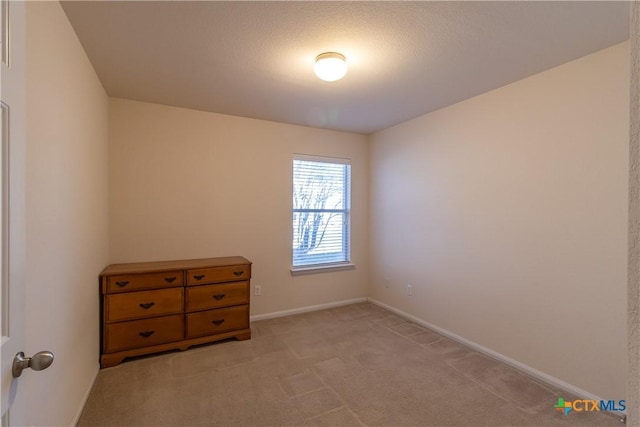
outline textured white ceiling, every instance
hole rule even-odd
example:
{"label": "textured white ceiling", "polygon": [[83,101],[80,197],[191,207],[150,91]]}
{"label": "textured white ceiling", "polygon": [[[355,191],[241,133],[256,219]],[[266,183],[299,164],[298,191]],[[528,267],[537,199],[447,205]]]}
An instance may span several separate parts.
{"label": "textured white ceiling", "polygon": [[[109,96],[118,97],[261,119],[367,134],[487,91],[626,40],[629,32],[629,2],[274,2],[84,1],[61,3]],[[348,58],[349,72],[343,80],[331,83],[318,80],[312,72],[315,55],[327,51],[341,52]]]}

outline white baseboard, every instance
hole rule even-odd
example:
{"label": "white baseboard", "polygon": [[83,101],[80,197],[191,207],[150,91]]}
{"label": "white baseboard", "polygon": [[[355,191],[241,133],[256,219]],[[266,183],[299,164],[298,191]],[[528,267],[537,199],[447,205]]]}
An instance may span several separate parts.
{"label": "white baseboard", "polygon": [[[368,301],[383,308],[424,327],[473,349],[492,358],[504,363],[537,379],[552,386],[571,393],[581,398],[599,401],[604,399],[589,392],[552,376],[502,354],[469,340],[449,331],[434,325],[410,314],[381,302],[372,298],[368,298]],[[619,417],[623,412],[611,413]]]}
{"label": "white baseboard", "polygon": [[367,297],[363,297],[347,300],[345,300],[322,304],[286,310],[264,314],[256,315],[250,317],[250,321],[255,321],[275,318],[298,314],[347,305],[358,303],[367,302]]}
{"label": "white baseboard", "polygon": [[99,362],[95,373],[92,381],[90,386],[85,393],[80,406],[72,422],[71,426],[76,426],[80,418],[85,407],[91,392],[93,389],[99,373],[100,369]]}

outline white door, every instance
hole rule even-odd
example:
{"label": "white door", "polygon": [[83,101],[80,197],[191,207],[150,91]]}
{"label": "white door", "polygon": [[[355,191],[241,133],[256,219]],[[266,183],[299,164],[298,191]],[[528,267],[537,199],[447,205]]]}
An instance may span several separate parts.
{"label": "white door", "polygon": [[0,0],[1,47],[0,56],[0,88],[1,124],[0,139],[1,143],[0,158],[1,195],[0,200],[0,263],[1,303],[0,307],[1,353],[1,409],[3,426],[23,424],[26,406],[24,375],[18,379],[12,377],[12,362],[15,355],[25,349],[24,323],[25,301],[25,216],[24,202],[26,122],[25,113],[26,87],[25,50],[25,2]]}

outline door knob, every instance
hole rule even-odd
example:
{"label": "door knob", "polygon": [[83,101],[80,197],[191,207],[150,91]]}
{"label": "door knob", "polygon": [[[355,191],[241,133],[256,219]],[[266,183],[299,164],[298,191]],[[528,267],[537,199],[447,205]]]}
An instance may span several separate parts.
{"label": "door knob", "polygon": [[17,353],[13,360],[12,371],[13,378],[18,378],[24,369],[29,368],[38,371],[48,368],[53,362],[54,358],[54,354],[49,351],[41,351],[30,357],[25,357],[24,352]]}

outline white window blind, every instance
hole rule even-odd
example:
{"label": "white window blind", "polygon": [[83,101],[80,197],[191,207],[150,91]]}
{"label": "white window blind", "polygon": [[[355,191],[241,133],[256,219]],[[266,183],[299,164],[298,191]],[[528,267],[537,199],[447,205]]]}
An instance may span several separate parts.
{"label": "white window blind", "polygon": [[344,263],[348,263],[350,258],[350,162],[346,159],[323,158],[298,155],[293,159],[293,267],[302,267]]}

